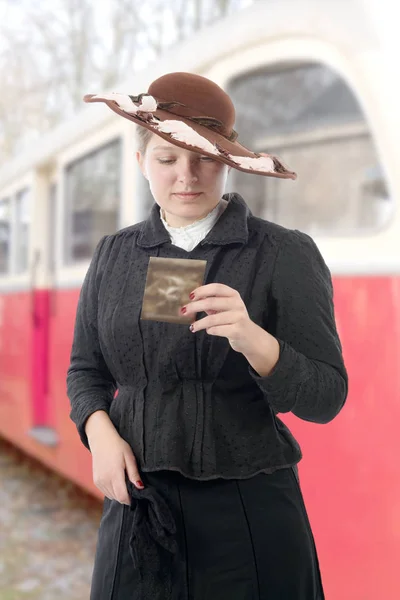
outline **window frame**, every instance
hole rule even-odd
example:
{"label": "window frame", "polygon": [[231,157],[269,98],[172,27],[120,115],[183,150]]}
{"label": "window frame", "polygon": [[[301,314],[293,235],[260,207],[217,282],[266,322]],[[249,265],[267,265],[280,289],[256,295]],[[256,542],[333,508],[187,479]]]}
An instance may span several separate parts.
{"label": "window frame", "polygon": [[[29,186],[24,186],[17,191],[14,196],[14,221],[13,225],[14,241],[14,247],[13,274],[20,276],[21,275],[26,275],[29,270],[29,264],[30,244],[32,233],[33,216],[32,203],[32,190]],[[26,243],[26,262],[23,268],[20,268],[19,262],[20,254],[19,256],[20,247],[19,249],[22,220],[18,221],[18,201],[23,198],[24,194],[26,194],[28,199],[28,212],[29,216],[28,223],[28,231]]]}
{"label": "window frame", "polygon": [[0,271],[0,279],[4,279],[8,277],[12,276],[12,260],[13,238],[13,212],[12,195],[6,195],[0,198],[0,205],[9,205],[9,211],[10,215],[9,222],[10,226],[9,237],[9,244],[7,260],[7,268],[5,272]]}
{"label": "window frame", "polygon": [[64,202],[61,203],[62,217],[62,245],[60,257],[60,267],[63,269],[75,269],[85,265],[90,262],[93,252],[87,257],[80,259],[74,259],[71,251],[73,246],[69,245],[72,231],[72,219],[73,211],[69,208],[68,171],[80,162],[88,159],[100,153],[107,148],[115,144],[119,145],[120,158],[119,163],[119,181],[118,185],[119,195],[117,206],[116,230],[120,229],[122,225],[123,183],[124,143],[123,137],[119,132],[117,134],[106,139],[103,139],[101,143],[92,146],[86,150],[63,164],[62,169],[62,190],[60,190]]}
{"label": "window frame", "polygon": [[[33,219],[32,200],[32,186],[27,183],[19,186],[10,193],[6,194],[0,198],[0,203],[8,201],[10,206],[10,247],[8,259],[8,270],[4,273],[0,273],[0,281],[4,282],[8,279],[25,279],[29,274],[30,262],[30,251],[32,232]],[[17,201],[26,193],[28,196],[29,210],[28,233],[26,243],[26,262],[23,269],[19,268],[18,262],[19,250],[18,252],[19,234],[19,229],[17,221],[18,216],[17,207]]]}

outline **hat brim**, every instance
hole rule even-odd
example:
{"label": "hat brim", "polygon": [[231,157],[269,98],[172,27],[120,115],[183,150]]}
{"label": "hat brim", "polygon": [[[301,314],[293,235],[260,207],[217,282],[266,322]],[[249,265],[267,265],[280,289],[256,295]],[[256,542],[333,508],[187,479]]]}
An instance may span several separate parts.
{"label": "hat brim", "polygon": [[[108,97],[112,94],[102,95],[89,94],[84,96],[84,101],[88,103],[103,102],[112,110],[119,115],[151,131],[161,138],[177,146],[215,159],[231,167],[243,172],[278,178],[295,180],[297,176],[295,172],[290,171],[277,156],[266,154],[261,155],[251,151],[236,141],[231,141],[216,131],[182,116],[175,115],[170,112],[158,108],[151,112],[138,111],[134,114],[120,107],[117,101]],[[115,94],[116,98],[120,97],[134,104],[128,95]]]}

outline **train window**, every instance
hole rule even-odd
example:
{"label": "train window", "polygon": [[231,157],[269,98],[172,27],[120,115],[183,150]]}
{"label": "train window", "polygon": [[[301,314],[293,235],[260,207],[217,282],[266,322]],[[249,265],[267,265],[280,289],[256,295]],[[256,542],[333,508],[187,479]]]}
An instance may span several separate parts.
{"label": "train window", "polygon": [[16,267],[16,273],[22,273],[26,271],[28,267],[28,252],[29,248],[28,243],[29,239],[30,219],[30,192],[27,188],[19,192],[16,196],[15,231]]}
{"label": "train window", "polygon": [[314,63],[295,66],[278,67],[250,72],[230,81],[228,89],[237,110],[236,128],[240,133],[240,141],[245,145],[260,152],[275,153],[292,169],[297,172],[298,178],[295,182],[273,178],[254,178],[238,171],[231,171],[230,186],[243,195],[254,214],[290,228],[296,228],[313,235],[335,235],[360,233],[383,226],[390,220],[394,208],[368,126],[358,101],[346,82],[336,73],[323,64]]}
{"label": "train window", "polygon": [[8,274],[10,270],[11,236],[11,204],[9,199],[2,199],[0,202],[0,275]]}
{"label": "train window", "polygon": [[104,235],[113,233],[118,229],[119,217],[121,178],[121,141],[118,139],[72,163],[66,168],[66,221],[65,244],[65,263],[72,263],[90,259],[100,238]]}

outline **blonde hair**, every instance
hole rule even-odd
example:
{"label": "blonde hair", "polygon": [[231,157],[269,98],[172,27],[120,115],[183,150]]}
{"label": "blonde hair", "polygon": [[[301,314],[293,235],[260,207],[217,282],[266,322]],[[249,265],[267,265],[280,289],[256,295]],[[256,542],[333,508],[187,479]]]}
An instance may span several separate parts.
{"label": "blonde hair", "polygon": [[153,134],[153,132],[146,128],[142,126],[137,126],[136,132],[138,147],[138,151],[139,151],[144,155],[146,151],[149,142]]}

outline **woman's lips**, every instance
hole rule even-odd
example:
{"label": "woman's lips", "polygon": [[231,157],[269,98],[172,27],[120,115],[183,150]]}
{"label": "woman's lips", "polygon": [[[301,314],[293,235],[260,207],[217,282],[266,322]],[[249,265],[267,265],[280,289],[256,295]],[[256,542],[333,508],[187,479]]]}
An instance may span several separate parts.
{"label": "woman's lips", "polygon": [[201,192],[197,193],[175,193],[174,195],[182,199],[194,199],[201,195]]}

